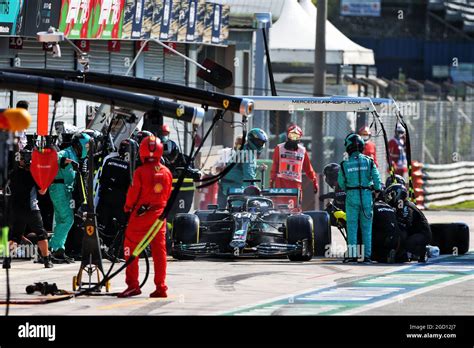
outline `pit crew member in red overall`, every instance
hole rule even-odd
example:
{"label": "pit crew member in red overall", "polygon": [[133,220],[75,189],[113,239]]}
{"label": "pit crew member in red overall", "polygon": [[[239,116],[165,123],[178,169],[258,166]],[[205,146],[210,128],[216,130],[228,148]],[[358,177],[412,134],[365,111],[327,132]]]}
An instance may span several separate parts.
{"label": "pit crew member in red overall", "polygon": [[[131,256],[138,243],[142,240],[154,223],[162,213],[170,196],[172,188],[172,173],[160,161],[163,154],[163,146],[158,137],[148,136],[141,141],[139,153],[143,165],[136,169],[133,177],[133,181],[127,193],[124,211],[131,214],[125,234],[124,247],[124,256],[126,260]],[[165,220],[160,230],[151,243],[151,249],[154,265],[154,280],[156,289],[149,297],[167,297],[167,287],[165,283],[166,273],[166,242],[165,238],[166,222]],[[118,295],[118,297],[128,297],[142,294],[139,286],[138,257],[126,268],[126,277],[127,289]]]}
{"label": "pit crew member in red overall", "polygon": [[394,173],[404,177],[408,170],[407,164],[406,145],[406,134],[405,130],[401,124],[397,124],[395,134],[393,138],[388,142],[389,148],[389,152],[392,162],[394,169]]}
{"label": "pit crew member in red overall", "polygon": [[304,146],[300,143],[303,135],[302,129],[296,125],[291,125],[287,131],[287,141],[276,146],[273,155],[273,161],[270,180],[270,187],[283,188],[298,188],[300,191],[300,201],[302,201],[302,172],[304,171],[313,184],[315,195],[318,191],[318,178],[312,166],[307,152]]}
{"label": "pit crew member in red overall", "polygon": [[362,138],[364,140],[365,146],[363,151],[363,155],[370,157],[374,160],[375,165],[378,167],[376,152],[376,147],[374,142],[370,140],[371,138],[371,132],[369,127],[365,126],[359,129],[358,133]]}

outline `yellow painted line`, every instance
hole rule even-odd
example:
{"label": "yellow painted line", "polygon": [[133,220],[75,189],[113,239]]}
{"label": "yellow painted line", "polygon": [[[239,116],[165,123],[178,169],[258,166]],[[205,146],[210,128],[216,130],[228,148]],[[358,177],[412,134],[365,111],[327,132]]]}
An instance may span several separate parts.
{"label": "yellow painted line", "polygon": [[176,299],[176,297],[175,296],[171,296],[167,298],[149,298],[143,299],[131,300],[124,302],[121,301],[121,299],[118,299],[120,302],[109,305],[108,305],[97,307],[97,309],[106,310],[118,308],[131,307],[137,305],[144,304],[152,302],[161,302],[168,301]]}

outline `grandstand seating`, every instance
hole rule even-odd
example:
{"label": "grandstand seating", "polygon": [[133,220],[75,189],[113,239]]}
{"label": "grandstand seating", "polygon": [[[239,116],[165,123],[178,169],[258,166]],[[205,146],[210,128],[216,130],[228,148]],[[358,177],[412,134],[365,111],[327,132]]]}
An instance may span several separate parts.
{"label": "grandstand seating", "polygon": [[429,0],[428,7],[429,10],[434,11],[444,12],[444,19],[449,22],[457,22],[462,23],[462,27],[465,32],[470,33],[474,33],[474,0]]}

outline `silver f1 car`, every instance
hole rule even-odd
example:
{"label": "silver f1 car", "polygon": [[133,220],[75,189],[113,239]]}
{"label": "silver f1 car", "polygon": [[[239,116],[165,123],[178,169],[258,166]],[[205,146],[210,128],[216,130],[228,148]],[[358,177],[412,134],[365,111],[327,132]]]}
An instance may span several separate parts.
{"label": "silver f1 car", "polygon": [[177,259],[193,259],[198,256],[228,256],[235,257],[246,256],[269,257],[282,257],[286,256],[293,261],[310,261],[314,254],[323,256],[326,245],[331,243],[329,215],[322,211],[309,211],[302,213],[297,203],[299,199],[299,190],[295,189],[277,188],[266,189],[261,191],[253,185],[244,189],[230,189],[226,208],[219,208],[215,205],[209,205],[207,210],[198,210],[193,214],[177,214],[174,219],[173,226],[173,237],[172,256]]}

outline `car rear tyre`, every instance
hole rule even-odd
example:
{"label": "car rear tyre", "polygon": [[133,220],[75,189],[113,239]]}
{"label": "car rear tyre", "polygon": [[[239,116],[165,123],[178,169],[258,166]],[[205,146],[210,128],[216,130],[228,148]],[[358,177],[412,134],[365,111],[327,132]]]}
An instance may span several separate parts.
{"label": "car rear tyre", "polygon": [[308,211],[303,214],[308,215],[313,219],[314,233],[314,252],[315,256],[324,256],[327,250],[327,246],[331,244],[331,228],[330,217],[328,213],[324,211]]}
{"label": "car rear tyre", "polygon": [[307,246],[306,251],[296,254],[289,255],[288,257],[290,261],[310,261],[313,256],[313,223],[311,217],[307,215],[302,214],[300,215],[292,215],[288,217],[286,221],[287,225],[287,238],[288,244],[294,244],[306,242]]}
{"label": "car rear tyre", "polygon": [[185,255],[177,249],[180,244],[193,244],[199,242],[199,219],[195,214],[182,213],[175,216],[173,223],[172,237],[173,241],[172,254],[173,257],[179,260],[192,260],[196,258],[193,256]]}
{"label": "car rear tyre", "polygon": [[469,251],[470,236],[468,224],[462,223],[435,223],[430,225],[432,233],[432,240],[431,244],[439,247],[440,251],[440,254],[455,254],[462,255]]}

